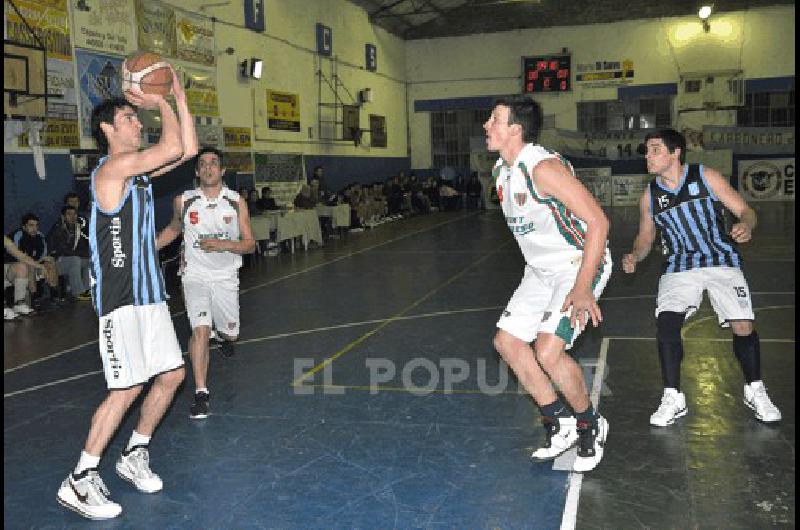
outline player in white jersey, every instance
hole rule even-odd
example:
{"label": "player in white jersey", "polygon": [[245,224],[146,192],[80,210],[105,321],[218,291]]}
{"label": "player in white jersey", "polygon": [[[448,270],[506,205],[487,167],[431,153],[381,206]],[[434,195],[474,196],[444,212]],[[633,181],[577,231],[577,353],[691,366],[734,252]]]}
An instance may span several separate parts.
{"label": "player in white jersey", "polygon": [[173,218],[168,226],[158,235],[157,244],[159,250],[170,243],[183,232],[182,258],[180,271],[187,313],[192,330],[189,351],[192,362],[195,385],[195,400],[190,409],[190,418],[200,419],[208,417],[210,401],[207,381],[209,358],[209,341],[212,325],[220,341],[220,350],[225,357],[233,355],[233,342],[238,339],[239,331],[238,270],[242,263],[242,254],[253,253],[255,245],[251,230],[246,198],[226,187],[222,180],[225,170],[222,164],[222,154],[214,148],[202,148],[197,158],[196,174],[201,185],[175,198]]}
{"label": "player in white jersey", "polygon": [[[608,221],[598,203],[575,176],[571,166],[565,159],[533,143],[541,126],[541,108],[528,97],[506,101],[498,101],[485,125],[488,150],[499,151],[500,157],[493,171],[498,195],[507,223],[520,247],[526,262],[524,277],[498,322],[494,345],[540,408],[547,435],[547,443],[531,455],[536,460],[550,460],[577,444],[578,452],[573,468],[576,472],[590,471],[601,461],[608,428],[607,420],[595,412],[588,395],[581,367],[565,352],[590,320],[596,327],[603,318],[596,300],[607,282],[611,271],[611,260],[607,247]],[[561,402],[551,383],[555,384],[566,399],[572,412]]]}

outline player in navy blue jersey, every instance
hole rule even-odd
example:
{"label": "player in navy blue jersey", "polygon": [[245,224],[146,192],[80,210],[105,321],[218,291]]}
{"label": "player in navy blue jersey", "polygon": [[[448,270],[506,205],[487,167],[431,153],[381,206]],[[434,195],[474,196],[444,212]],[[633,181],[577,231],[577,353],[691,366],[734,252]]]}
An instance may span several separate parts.
{"label": "player in navy blue jersey", "polygon": [[[106,101],[97,106],[92,113],[92,131],[99,148],[108,155],[100,160],[91,177],[92,205],[89,223],[91,258],[92,297],[99,320],[99,345],[109,394],[95,412],[84,448],[76,468],[62,483],[57,498],[61,504],[91,519],[106,519],[118,516],[123,509],[113,501],[97,470],[100,457],[130,406],[139,395],[145,382],[155,379],[143,402],[139,421],[126,447],[116,464],[116,472],[140,491],[152,493],[162,490],[162,479],[150,469],[148,446],[151,437],[184,377],[183,359],[166,302],[166,294],[157,253],[151,179],[163,174],[197,154],[197,140],[193,122],[181,84],[173,70],[172,93],[176,99],[177,116],[163,96],[143,93],[137,89],[126,92],[126,98]],[[137,116],[136,108],[161,111],[162,134],[158,144],[140,151],[142,125]]]}
{"label": "player in navy blue jersey", "polygon": [[[744,403],[753,410],[756,418],[764,422],[775,422],[781,419],[780,411],[771,401],[760,377],[760,342],[754,327],[754,316],[749,288],[741,269],[741,258],[736,244],[749,242],[757,222],[756,213],[718,171],[702,165],[685,163],[686,142],[684,136],[670,128],[646,136],[646,157],[649,173],[656,175],[640,198],[640,227],[631,252],[622,258],[623,270],[627,273],[635,272],[636,264],[648,255],[657,233],[661,232],[664,261],[658,289],[656,313],[657,323],[657,340],[664,390],[660,406],[650,418],[651,426],[666,426],[688,413],[685,396],[680,390],[680,367],[683,356],[681,328],[685,320],[696,312],[706,290],[721,327],[730,327],[733,333],[733,348],[744,375]],[[726,226],[724,212],[727,208],[737,220],[730,228]]]}

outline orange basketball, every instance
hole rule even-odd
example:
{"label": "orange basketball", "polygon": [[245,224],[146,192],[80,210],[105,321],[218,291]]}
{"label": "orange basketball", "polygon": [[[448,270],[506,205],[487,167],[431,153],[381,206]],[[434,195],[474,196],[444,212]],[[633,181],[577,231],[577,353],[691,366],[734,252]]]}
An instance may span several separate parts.
{"label": "orange basketball", "polygon": [[123,92],[128,90],[135,85],[144,93],[151,94],[167,95],[171,93],[172,81],[172,73],[167,62],[159,55],[151,52],[137,52],[126,59],[123,63],[121,71]]}

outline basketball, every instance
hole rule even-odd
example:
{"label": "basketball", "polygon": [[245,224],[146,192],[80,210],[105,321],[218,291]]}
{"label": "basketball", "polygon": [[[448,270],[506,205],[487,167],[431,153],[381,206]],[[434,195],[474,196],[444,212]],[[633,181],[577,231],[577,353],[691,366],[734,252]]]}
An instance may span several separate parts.
{"label": "basketball", "polygon": [[164,96],[171,93],[172,81],[172,72],[169,67],[169,63],[165,62],[160,55],[148,52],[137,52],[126,59],[123,63],[121,71],[123,91],[128,91],[134,86],[138,87],[141,91],[147,94],[158,94]]}

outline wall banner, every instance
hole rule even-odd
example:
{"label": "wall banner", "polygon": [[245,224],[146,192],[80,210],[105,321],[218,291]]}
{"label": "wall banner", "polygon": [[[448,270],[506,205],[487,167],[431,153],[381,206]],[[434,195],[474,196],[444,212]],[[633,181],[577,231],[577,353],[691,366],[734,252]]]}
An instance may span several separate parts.
{"label": "wall banner", "polygon": [[791,127],[742,127],[704,126],[702,136],[703,144],[706,149],[730,149],[737,154],[793,154],[795,150],[795,129]]}
{"label": "wall banner", "polygon": [[137,40],[139,49],[159,54],[163,57],[174,57],[176,53],[176,20],[175,13],[171,8],[155,2],[145,2],[145,0],[135,0],[135,10],[138,39]]}
{"label": "wall banner", "polygon": [[299,95],[297,94],[276,91],[267,89],[267,103],[268,125],[270,129],[298,132],[300,131],[300,118]]}
{"label": "wall banner", "polygon": [[780,158],[782,159],[742,160],[738,162],[739,189],[746,201],[793,201],[795,193],[794,180],[794,172],[795,158]]}
{"label": "wall banner", "polygon": [[250,127],[223,127],[224,141],[224,146],[227,148],[232,148],[236,149],[243,148],[252,148],[252,135]]}
{"label": "wall banner", "polygon": [[[41,0],[37,1],[25,0],[15,0],[15,5],[31,26],[34,32],[44,44],[48,58],[53,58],[65,60],[72,60],[72,52],[66,0]],[[38,47],[38,42],[31,34],[22,20],[12,8],[5,4],[5,39],[15,42]]]}
{"label": "wall banner", "polygon": [[637,206],[642,195],[645,189],[653,177],[647,174],[641,175],[612,175],[612,206]]}
{"label": "wall banner", "polygon": [[138,48],[134,34],[134,6],[130,0],[82,0],[74,4],[73,14],[74,36],[75,46],[124,55]]}
{"label": "wall banner", "polygon": [[596,168],[574,168],[576,176],[580,181],[592,194],[601,206],[612,206],[612,172],[610,167],[600,167]]}
{"label": "wall banner", "polygon": [[214,39],[213,27],[211,21],[205,18],[178,11],[176,15],[176,26],[177,58],[187,61],[202,64],[206,66],[214,66],[215,62]]}
{"label": "wall banner", "polygon": [[210,70],[202,69],[190,64],[173,62],[173,66],[183,81],[189,109],[194,116],[208,116],[215,117],[219,116],[218,97],[216,85],[216,70]]}
{"label": "wall banner", "polygon": [[254,172],[253,157],[251,152],[229,151],[223,151],[223,164],[227,171],[232,171],[238,173],[246,173],[251,174]]}
{"label": "wall banner", "polygon": [[121,74],[122,58],[81,49],[76,49],[77,76],[79,88],[79,104],[81,124],[81,134],[85,137],[91,137],[91,114],[94,107],[102,101],[110,98],[123,96],[120,84]]}

